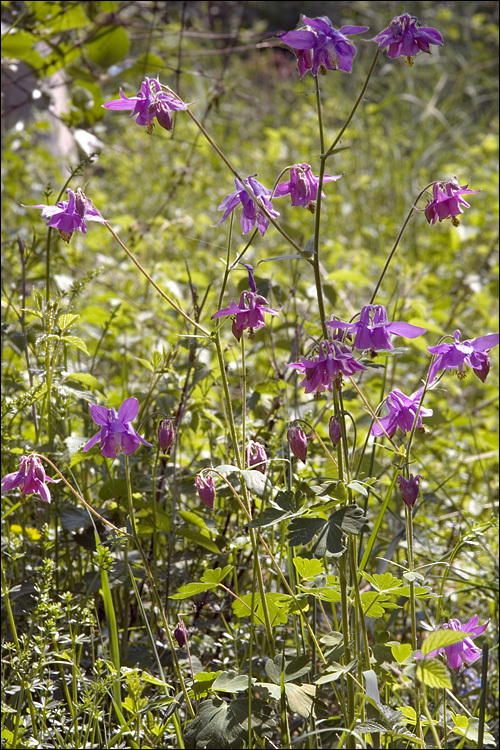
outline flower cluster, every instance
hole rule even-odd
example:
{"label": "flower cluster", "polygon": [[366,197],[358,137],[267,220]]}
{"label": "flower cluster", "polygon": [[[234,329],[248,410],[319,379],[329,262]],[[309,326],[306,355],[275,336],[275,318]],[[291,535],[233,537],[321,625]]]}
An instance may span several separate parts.
{"label": "flower cluster", "polygon": [[173,122],[172,111],[186,110],[188,105],[175,95],[164,91],[158,79],[146,78],[142,84],[140,90],[135,97],[127,97],[120,87],[120,99],[114,100],[101,105],[105,108],[113,110],[127,110],[132,109],[131,118],[136,117],[137,124],[146,127],[148,133],[152,133],[156,119],[159,125],[169,131],[173,131]]}
{"label": "flower cluster", "polygon": [[355,359],[350,348],[346,345],[339,342],[324,341],[319,344],[318,353],[313,359],[301,358],[301,362],[286,365],[297,370],[306,376],[301,383],[305,388],[306,393],[314,392],[321,393],[327,389],[332,391],[334,383],[340,384],[343,376],[350,376],[359,371],[365,370],[367,368]]}
{"label": "flower cluster", "polygon": [[57,228],[61,237],[64,241],[69,242],[74,231],[78,230],[85,234],[87,230],[86,221],[96,221],[103,224],[106,221],[93,206],[91,200],[87,198],[80,188],[77,189],[76,194],[73,190],[68,188],[67,191],[69,197],[69,201],[60,201],[55,205],[51,205],[39,204],[31,206],[20,205],[29,208],[42,209],[42,218],[50,218],[46,223],[46,226]]}
{"label": "flower cluster", "polygon": [[339,321],[330,321],[326,324],[335,329],[344,329],[351,335],[355,336],[353,346],[360,350],[370,350],[374,352],[381,350],[393,349],[389,336],[392,334],[413,339],[425,333],[426,329],[403,322],[395,322],[389,323],[384,305],[367,305],[361,310],[359,323],[350,323]]}

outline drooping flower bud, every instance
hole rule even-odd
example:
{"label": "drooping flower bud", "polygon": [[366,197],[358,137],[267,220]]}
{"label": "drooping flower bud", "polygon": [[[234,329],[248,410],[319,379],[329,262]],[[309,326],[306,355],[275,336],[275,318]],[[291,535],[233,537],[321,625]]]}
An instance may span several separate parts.
{"label": "drooping flower bud", "polygon": [[186,626],[182,620],[179,620],[179,624],[177,626],[174,631],[174,636],[180,648],[186,644],[188,640],[189,636]]}
{"label": "drooping flower bud", "polygon": [[171,110],[166,100],[159,99],[152,107],[152,113],[155,115],[159,125],[168,131],[173,131],[173,119]]}
{"label": "drooping flower bud", "polygon": [[287,435],[291,451],[292,451],[295,456],[305,463],[307,452],[307,438],[303,429],[298,426],[293,426],[288,429]]}
{"label": "drooping flower bud", "polygon": [[214,481],[211,475],[198,475],[195,479],[195,484],[198,490],[199,496],[203,504],[204,504],[211,509],[214,509],[215,493]]}
{"label": "drooping flower bud", "polygon": [[246,461],[248,466],[265,474],[267,465],[267,455],[264,446],[257,442],[249,441],[246,448]]}
{"label": "drooping flower bud", "polygon": [[161,448],[164,453],[170,448],[175,438],[175,431],[173,425],[172,419],[167,419],[160,422],[158,429],[158,441]]}
{"label": "drooping flower bud", "polygon": [[401,495],[406,505],[410,508],[412,508],[416,501],[419,493],[419,481],[422,477],[420,474],[415,477],[410,474],[408,481],[400,474],[397,479],[399,486]]}
{"label": "drooping flower bud", "polygon": [[335,416],[331,416],[329,424],[329,432],[330,438],[334,447],[336,447],[342,437],[341,432],[340,426]]}

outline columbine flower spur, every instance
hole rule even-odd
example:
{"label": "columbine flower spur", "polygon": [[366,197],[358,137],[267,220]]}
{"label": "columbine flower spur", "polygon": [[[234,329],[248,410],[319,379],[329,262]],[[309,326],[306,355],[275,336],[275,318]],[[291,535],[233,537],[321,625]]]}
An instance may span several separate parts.
{"label": "columbine flower spur", "polygon": [[67,191],[69,197],[69,201],[60,201],[55,205],[49,205],[41,204],[30,206],[21,205],[24,207],[42,209],[42,218],[50,218],[46,223],[46,226],[57,228],[61,237],[65,242],[69,242],[74,231],[77,230],[85,234],[87,231],[86,221],[96,221],[103,224],[106,221],[93,206],[91,201],[83,192],[79,187],[75,192],[68,188]]}

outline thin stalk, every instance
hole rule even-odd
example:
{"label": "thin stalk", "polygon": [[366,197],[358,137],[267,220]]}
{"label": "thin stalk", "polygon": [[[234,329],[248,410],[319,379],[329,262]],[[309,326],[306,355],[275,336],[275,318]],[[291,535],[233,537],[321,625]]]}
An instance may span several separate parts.
{"label": "thin stalk", "polygon": [[318,181],[315,217],[314,252],[312,261],[317,297],[319,314],[322,328],[323,338],[326,340],[328,336],[326,322],[326,318],[320,272],[319,251],[320,224],[321,218],[322,194],[322,190],[327,156],[324,153],[324,138],[320,91],[318,77],[316,75],[315,80],[316,97],[321,158],[320,156],[320,167]]}
{"label": "thin stalk", "polygon": [[388,505],[392,495],[397,479],[397,472],[395,472],[390,486],[387,491],[386,495],[373,528],[364,553],[361,561],[358,567],[358,573],[361,573],[365,568],[369,558],[370,558],[375,541]]}
{"label": "thin stalk", "polygon": [[[344,662],[347,666],[351,661],[350,638],[349,616],[348,613],[349,605],[347,593],[346,564],[345,555],[339,559],[339,580],[341,596],[341,604],[342,630],[344,638]],[[346,676],[347,690],[347,723],[350,728],[354,723],[354,686],[352,680],[349,675]],[[349,734],[346,741],[347,747],[351,750],[355,747],[355,739],[353,735]]]}
{"label": "thin stalk", "polygon": [[484,642],[482,649],[482,658],[481,681],[481,694],[479,706],[479,713],[478,736],[477,747],[479,748],[483,747],[485,724],[487,689],[488,660],[489,652],[489,646],[488,642]]}
{"label": "thin stalk", "polygon": [[[413,534],[413,526],[412,509],[405,504],[406,530],[408,553],[408,565],[410,573],[414,571]],[[414,580],[409,580],[409,594],[411,622],[411,633],[412,647],[413,651],[417,651],[416,618],[416,608],[415,601]],[[420,688],[418,680],[415,680],[414,688],[415,692],[416,731],[417,736],[422,738],[422,732],[420,716]],[[423,699],[424,703],[424,708],[428,710],[426,701],[425,686],[424,687]]]}

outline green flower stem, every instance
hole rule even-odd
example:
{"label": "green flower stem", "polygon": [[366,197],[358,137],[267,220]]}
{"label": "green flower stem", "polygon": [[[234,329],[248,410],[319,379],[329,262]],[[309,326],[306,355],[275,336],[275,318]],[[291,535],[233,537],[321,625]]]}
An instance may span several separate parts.
{"label": "green flower stem", "polygon": [[[410,573],[414,571],[413,533],[413,528],[412,509],[405,504],[406,525],[406,529],[408,556],[408,565]],[[417,651],[416,618],[416,610],[415,599],[414,582],[412,579],[409,583],[409,592],[411,624],[411,631],[412,647],[413,651]],[[415,691],[416,732],[418,737],[422,737],[422,732],[420,716],[420,689],[418,680],[416,680],[414,685]],[[425,690],[424,686],[423,701],[424,699],[424,710],[427,709]]]}
{"label": "green flower stem", "polygon": [[361,561],[358,567],[358,574],[361,574],[370,558],[377,535],[396,484],[397,478],[397,471],[395,471],[391,484],[388,489],[380,510],[374,525],[364,553]]}
{"label": "green flower stem", "polygon": [[164,629],[171,651],[172,659],[174,670],[179,681],[190,716],[194,718],[195,714],[182,673],[178,660],[176,650],[165,613],[157,589],[151,569],[146,556],[142,548],[137,532],[132,496],[130,468],[128,455],[125,455],[125,463],[129,520],[132,531],[132,535],[134,542],[142,560],[152,595],[156,602],[156,605],[160,613]]}
{"label": "green flower stem", "polygon": [[108,624],[109,641],[111,662],[116,673],[112,686],[113,698],[116,705],[118,719],[119,717],[118,711],[122,713],[120,678],[121,663],[120,658],[120,650],[116,617],[109,582],[108,574],[106,569],[101,568],[100,573],[102,594],[106,620]]}
{"label": "green flower stem", "polygon": [[351,536],[349,538],[349,545],[350,565],[352,573],[352,581],[354,590],[354,594],[357,607],[358,619],[363,640],[363,644],[365,667],[366,671],[371,668],[370,661],[370,654],[366,627],[366,623],[360,594],[358,577],[357,572],[357,564],[356,541],[355,537]]}
{"label": "green flower stem", "polygon": [[104,224],[121,247],[143,275],[166,302],[175,310],[188,322],[192,325],[206,337],[210,337],[210,332],[188,315],[162,290],[155,282],[134,256],[123,243],[113,230],[107,220]]}
{"label": "green flower stem", "polygon": [[394,245],[388,257],[370,300],[370,304],[373,304],[383,279],[395,253],[404,232],[413,214],[417,210],[416,205],[424,193],[437,182],[433,181],[420,191],[405,220],[399,232]]}
{"label": "green flower stem", "polygon": [[[435,747],[440,749],[442,746],[436,729],[435,724],[428,707],[425,692],[423,694],[423,700],[422,709],[429,723],[429,727],[433,736]],[[420,718],[417,712],[417,721],[416,728],[417,736],[421,737],[421,731],[419,731],[420,725]],[[418,702],[417,701],[418,696],[416,692],[415,696],[416,700],[415,705],[415,710],[417,711]],[[479,744],[478,747],[482,747]]]}
{"label": "green flower stem", "polygon": [[[338,565],[339,569],[339,580],[341,596],[341,604],[342,630],[344,638],[344,660],[345,666],[351,662],[349,613],[348,615],[349,603],[347,594],[346,563],[345,555],[340,558]],[[354,723],[354,686],[353,681],[348,674],[346,677],[347,689],[347,726],[352,727]],[[349,734],[346,741],[346,746],[351,750],[355,747],[355,739],[353,735]]]}
{"label": "green flower stem", "polygon": [[326,341],[328,337],[326,322],[326,318],[320,272],[319,251],[320,224],[321,218],[322,192],[325,169],[327,156],[324,153],[324,136],[320,92],[318,76],[315,76],[315,84],[319,134],[320,144],[320,166],[317,190],[317,195],[315,215],[314,252],[312,261],[317,297],[319,314],[322,328],[323,337]]}

